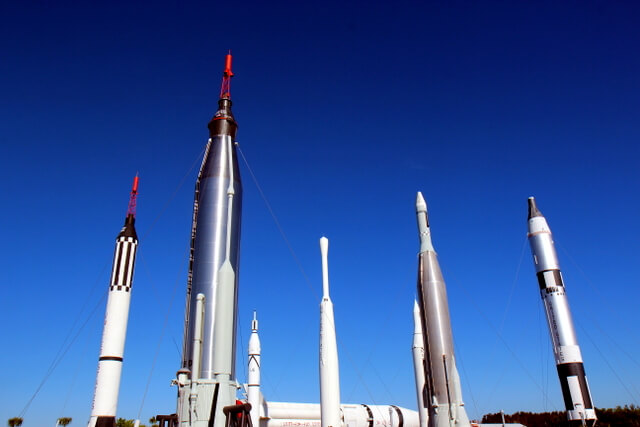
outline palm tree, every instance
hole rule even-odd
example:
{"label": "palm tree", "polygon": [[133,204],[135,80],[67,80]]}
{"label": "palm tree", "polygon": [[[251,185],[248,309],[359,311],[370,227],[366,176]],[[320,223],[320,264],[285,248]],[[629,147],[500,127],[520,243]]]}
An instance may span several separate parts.
{"label": "palm tree", "polygon": [[72,418],[70,417],[62,417],[57,420],[57,424],[64,427],[71,423],[72,422]]}
{"label": "palm tree", "polygon": [[23,419],[19,417],[13,417],[15,418],[10,418],[8,421],[8,425],[11,427],[18,427],[22,425],[23,421]]}
{"label": "palm tree", "polygon": [[116,422],[116,427],[133,427],[134,425],[134,420],[121,418],[118,418]]}

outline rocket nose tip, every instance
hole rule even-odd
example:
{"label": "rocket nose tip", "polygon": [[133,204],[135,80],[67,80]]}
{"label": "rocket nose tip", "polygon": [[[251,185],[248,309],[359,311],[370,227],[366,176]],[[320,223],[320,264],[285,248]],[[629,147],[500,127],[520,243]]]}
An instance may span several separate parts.
{"label": "rocket nose tip", "polygon": [[537,216],[542,216],[542,215],[536,204],[535,200],[536,199],[532,196],[528,198],[528,219],[530,219]]}
{"label": "rocket nose tip", "polygon": [[421,192],[418,191],[416,197],[416,207],[417,211],[426,211],[426,203],[424,198]]}

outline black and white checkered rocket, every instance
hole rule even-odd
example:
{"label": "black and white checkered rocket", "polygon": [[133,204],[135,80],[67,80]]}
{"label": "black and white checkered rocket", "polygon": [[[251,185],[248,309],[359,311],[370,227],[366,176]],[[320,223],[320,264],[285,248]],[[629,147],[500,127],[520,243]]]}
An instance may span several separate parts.
{"label": "black and white checkered rocket", "polygon": [[577,426],[593,426],[596,421],[596,416],[572,319],[564,285],[550,229],[545,218],[537,208],[534,198],[530,197],[528,201],[528,235],[541,294],[544,305],[550,332],[556,364],[568,418],[571,424]]}
{"label": "black and white checkered rocket", "polygon": [[116,412],[123,359],[123,354],[126,336],[134,267],[138,240],[135,228],[135,211],[138,181],[137,175],[133,184],[128,210],[123,227],[117,237],[104,324],[93,404],[89,427],[114,427],[116,420]]}

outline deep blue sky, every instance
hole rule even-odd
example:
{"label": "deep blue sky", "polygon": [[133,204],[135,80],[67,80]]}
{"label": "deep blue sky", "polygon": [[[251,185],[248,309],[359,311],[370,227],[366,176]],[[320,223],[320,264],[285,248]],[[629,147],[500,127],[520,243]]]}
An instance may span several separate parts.
{"label": "deep blue sky", "polygon": [[245,381],[246,348],[252,310],[258,310],[263,350],[263,392],[268,400],[318,402],[318,307],[321,289],[318,237],[330,238],[330,276],[338,330],[343,401],[416,407],[410,346],[418,244],[414,212],[415,191],[422,190],[429,206],[433,237],[447,284],[464,399],[471,417],[500,410],[560,410],[563,406],[526,236],[526,198],[535,195],[553,230],[594,400],[600,408],[640,402],[640,362],[638,245],[640,105],[640,7],[633,2],[391,2],[191,3],[38,3],[24,1],[0,6],[0,179],[3,198],[0,313],[4,384],[0,389],[0,421],[19,414],[37,388],[69,333],[76,338],[25,414],[25,427],[54,425],[56,417],[72,416],[74,425],[86,424],[90,411],[114,239],[124,218],[131,179],[138,170],[141,178],[137,225],[141,241],[135,279],[118,416],[136,418],[154,365],[141,417],[175,412],[175,389],[168,386],[179,366],[193,184],[207,136],[207,122],[215,110],[224,56],[229,48],[234,54],[233,98],[240,145],[309,280],[305,280],[242,162],[244,189],[237,379]]}

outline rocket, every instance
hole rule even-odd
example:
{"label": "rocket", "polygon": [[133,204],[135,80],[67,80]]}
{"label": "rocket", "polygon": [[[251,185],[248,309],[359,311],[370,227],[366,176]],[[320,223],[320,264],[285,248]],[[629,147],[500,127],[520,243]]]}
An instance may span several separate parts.
{"label": "rocket", "polygon": [[91,415],[88,427],[115,427],[117,406],[125,343],[136,253],[138,244],[138,240],[135,228],[136,203],[139,179],[137,175],[133,182],[128,208],[123,227],[117,237],[109,289],[97,374],[94,396]]}
{"label": "rocket", "polygon": [[570,311],[565,288],[556,253],[550,228],[545,218],[538,209],[534,197],[528,197],[528,236],[541,295],[545,310],[551,337],[555,359],[568,419],[571,425],[582,426],[593,426],[596,421],[596,415],[585,373],[583,362]]}
{"label": "rocket", "polygon": [[414,331],[412,347],[412,351],[417,399],[420,424],[420,427],[426,427],[428,420],[428,414],[426,406],[424,402],[424,395],[423,393],[425,385],[424,358],[424,343],[420,308],[418,304],[414,299],[414,307],[413,311],[414,323]]}
{"label": "rocket", "polygon": [[252,332],[249,340],[248,351],[248,373],[247,396],[247,401],[251,406],[250,417],[251,415],[252,426],[259,427],[260,415],[260,369],[261,347],[258,332],[258,322],[255,311],[251,325]]}
{"label": "rocket", "polygon": [[424,367],[425,377],[424,404],[428,407],[428,427],[470,427],[470,423],[463,404],[459,375],[456,367],[452,334],[446,291],[446,287],[432,243],[426,204],[422,194],[417,192],[416,211],[420,242],[418,278],[418,297],[422,323],[424,344]]}
{"label": "rocket", "polygon": [[319,240],[320,245],[322,264],[323,295],[320,305],[320,338],[319,361],[320,387],[321,427],[342,427],[342,420],[340,402],[339,367],[333,305],[329,295],[328,264],[328,249],[329,241],[325,236]]}
{"label": "rocket", "polygon": [[[230,81],[233,75],[231,54],[226,57],[217,112],[208,124],[209,136],[203,160],[196,183],[192,221],[191,244],[187,290],[182,366],[178,376],[179,393],[178,416],[181,425],[221,427],[225,424],[224,406],[235,405],[237,386],[235,374],[236,335],[242,188],[235,145],[237,125],[231,109]],[[203,297],[202,325],[196,325],[197,303],[200,293]],[[196,335],[196,328],[202,328],[202,340]],[[187,371],[190,383],[189,388],[183,380]]]}

